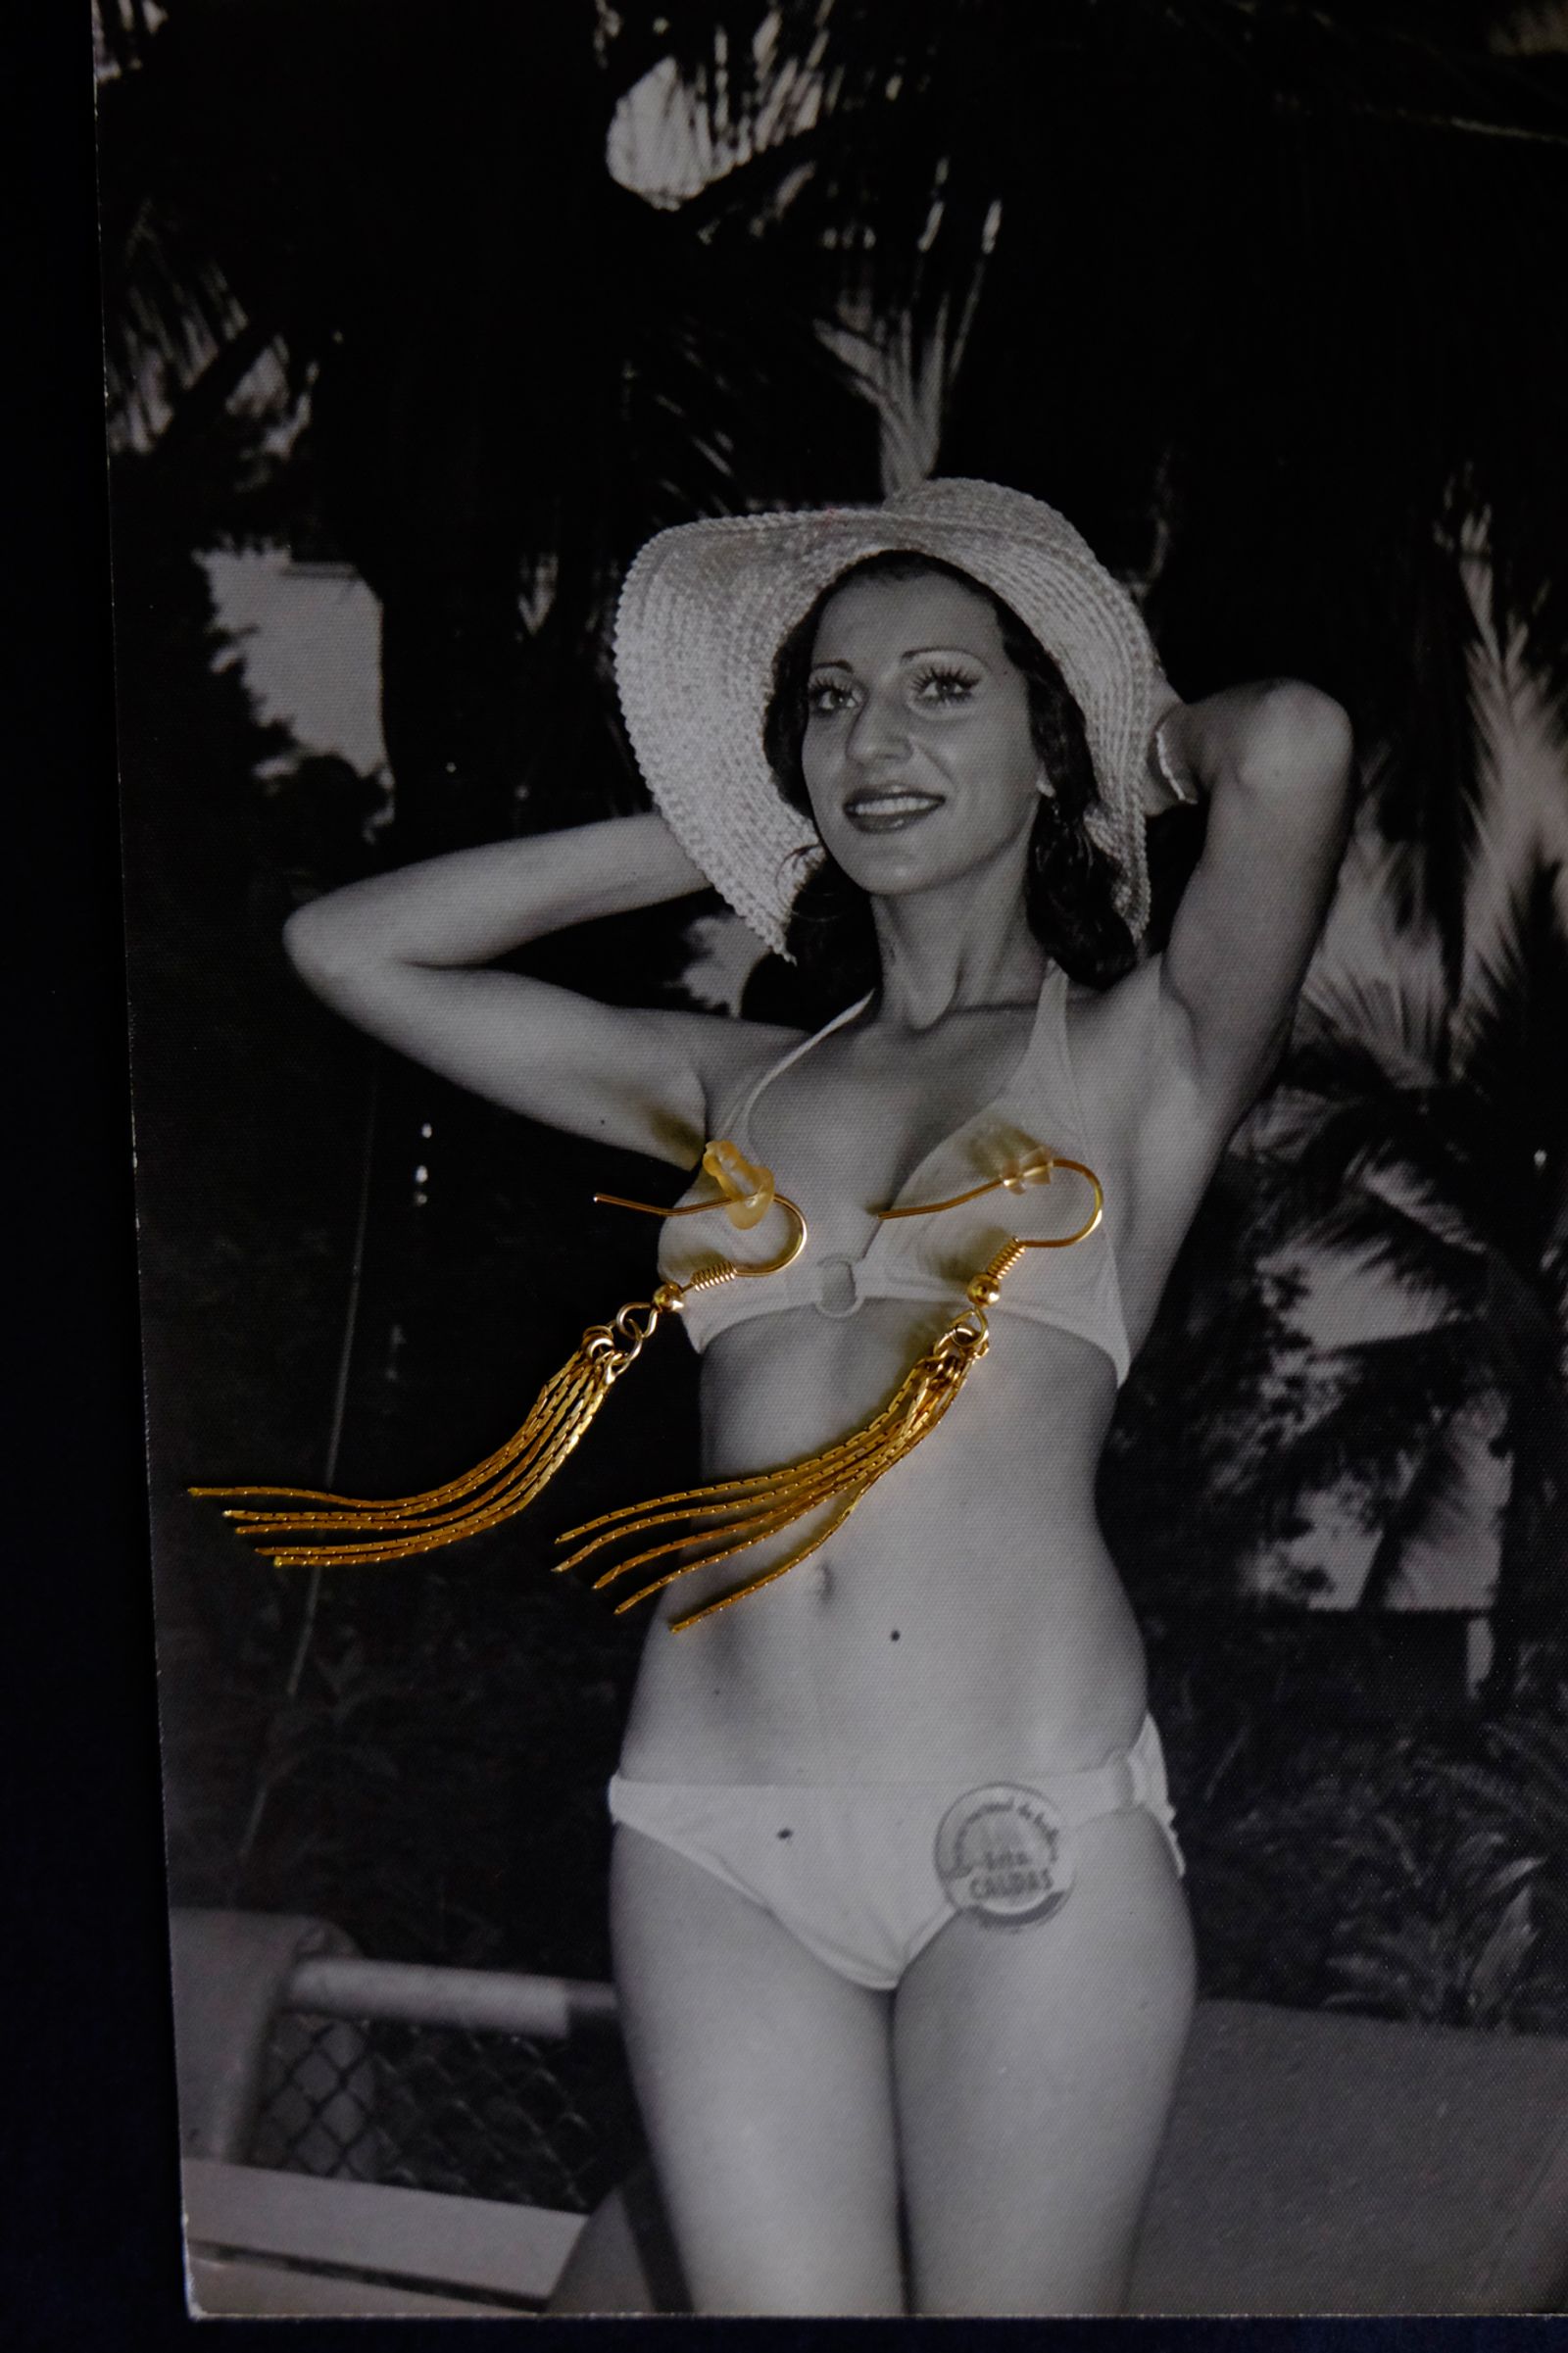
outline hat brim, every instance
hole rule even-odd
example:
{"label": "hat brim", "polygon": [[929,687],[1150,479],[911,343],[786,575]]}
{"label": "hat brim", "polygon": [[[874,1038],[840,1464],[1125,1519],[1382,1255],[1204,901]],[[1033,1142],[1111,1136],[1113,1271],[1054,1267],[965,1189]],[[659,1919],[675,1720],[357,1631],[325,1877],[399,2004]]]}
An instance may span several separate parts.
{"label": "hat brim", "polygon": [[993,484],[939,479],[882,505],[723,518],[668,528],[644,547],[627,575],[615,621],[615,675],[629,738],[654,800],[688,854],[760,939],[782,954],[793,898],[822,851],[810,821],[783,800],[762,746],[778,648],[834,580],[866,557],[894,551],[923,554],[956,567],[1000,597],[1057,662],[1082,712],[1100,796],[1085,820],[1091,839],[1116,863],[1116,905],[1136,938],[1147,922],[1149,894],[1141,784],[1160,671],[1138,607],[1066,520],[1044,503]]}

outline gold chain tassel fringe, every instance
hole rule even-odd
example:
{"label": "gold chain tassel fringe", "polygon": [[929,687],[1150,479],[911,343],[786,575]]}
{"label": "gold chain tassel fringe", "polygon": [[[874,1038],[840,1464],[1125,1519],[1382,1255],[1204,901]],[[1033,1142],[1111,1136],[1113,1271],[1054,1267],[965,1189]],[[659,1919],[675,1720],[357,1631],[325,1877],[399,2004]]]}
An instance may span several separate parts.
{"label": "gold chain tassel fringe", "polygon": [[[864,1495],[937,1426],[990,1343],[985,1309],[998,1303],[1003,1281],[1030,1250],[1070,1247],[1095,1229],[1102,1215],[1103,1196],[1097,1176],[1081,1163],[1043,1153],[1022,1178],[1022,1183],[1050,1183],[1054,1169],[1065,1166],[1085,1176],[1094,1190],[1088,1219],[1070,1235],[1049,1240],[1008,1239],[966,1287],[967,1308],[911,1367],[893,1397],[872,1420],[830,1448],[775,1471],[711,1483],[606,1513],[557,1539],[561,1544],[588,1539],[555,1567],[564,1572],[619,1544],[670,1527],[683,1531],[615,1562],[595,1578],[595,1591],[675,1553],[688,1555],[615,1604],[620,1615],[678,1580],[746,1551],[820,1508],[828,1513],[816,1530],[761,1572],[670,1622],[670,1631],[681,1632],[769,1585],[815,1552],[840,1528]],[[918,1214],[956,1204],[946,1202],[890,1214]],[[998,1184],[1022,1185],[1009,1176],[978,1189],[989,1192]]]}
{"label": "gold chain tassel fringe", "polygon": [[[565,1544],[588,1537],[557,1569],[568,1570],[612,1545],[635,1542],[659,1528],[681,1526],[682,1533],[614,1562],[595,1579],[595,1590],[674,1553],[689,1554],[615,1605],[618,1615],[679,1579],[749,1549],[819,1508],[831,1506],[819,1528],[777,1562],[697,1609],[670,1621],[672,1632],[689,1627],[771,1583],[816,1551],[843,1523],[866,1493],[937,1426],[989,1344],[985,1318],[975,1309],[950,1326],[905,1377],[893,1398],[873,1419],[829,1449],[776,1471],[713,1483],[608,1513],[557,1539]],[[721,1524],[697,1534],[693,1524],[715,1519]]]}
{"label": "gold chain tassel fringe", "polygon": [[570,1358],[546,1382],[522,1425],[501,1447],[462,1477],[420,1494],[376,1501],[306,1489],[253,1486],[192,1488],[193,1495],[214,1498],[269,1496],[321,1509],[230,1507],[223,1514],[277,1566],[381,1565],[426,1552],[491,1528],[526,1509],[581,1441],[613,1386],[657,1328],[662,1310],[679,1302],[657,1298],[628,1305],[608,1325],[590,1327]]}
{"label": "gold chain tassel fringe", "polygon": [[684,1283],[662,1283],[649,1300],[624,1305],[610,1323],[588,1328],[572,1356],[545,1383],[521,1426],[503,1446],[463,1476],[420,1494],[379,1500],[304,1488],[254,1485],[193,1487],[187,1492],[201,1498],[270,1498],[290,1508],[231,1506],[223,1515],[276,1566],[382,1565],[427,1552],[497,1526],[529,1506],[585,1436],[614,1383],[633,1363],[665,1315],[679,1314],[688,1297],[718,1284],[770,1275],[793,1261],[808,1241],[807,1223],[797,1204],[775,1192],[770,1170],[745,1161],[731,1142],[722,1138],[706,1146],[701,1167],[717,1185],[717,1198],[669,1208],[599,1194],[594,1200],[667,1219],[721,1209],[739,1231],[757,1225],[774,1204],[785,1213],[789,1235],[773,1258],[747,1263],[716,1257],[700,1265]]}

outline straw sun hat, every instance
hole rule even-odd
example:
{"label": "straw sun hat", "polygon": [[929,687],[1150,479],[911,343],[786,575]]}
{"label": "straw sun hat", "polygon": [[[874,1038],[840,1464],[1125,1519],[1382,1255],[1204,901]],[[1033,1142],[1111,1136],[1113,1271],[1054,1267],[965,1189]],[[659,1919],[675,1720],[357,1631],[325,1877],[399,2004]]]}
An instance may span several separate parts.
{"label": "straw sun hat", "polygon": [[1150,898],[1140,791],[1151,728],[1168,692],[1138,608],[1062,515],[1026,494],[981,481],[938,478],[877,506],[768,514],[696,522],[664,530],[642,549],[625,579],[615,629],[615,677],[631,743],[654,799],[684,849],[767,947],[781,952],[791,904],[806,874],[822,854],[809,820],[783,800],[763,751],[763,726],[778,648],[825,588],[856,563],[878,553],[910,550],[956,566],[1001,598],[1057,662],[1082,711],[1100,798],[1084,819],[1091,838],[1117,864],[1116,905],[1136,938],[1146,924]]}

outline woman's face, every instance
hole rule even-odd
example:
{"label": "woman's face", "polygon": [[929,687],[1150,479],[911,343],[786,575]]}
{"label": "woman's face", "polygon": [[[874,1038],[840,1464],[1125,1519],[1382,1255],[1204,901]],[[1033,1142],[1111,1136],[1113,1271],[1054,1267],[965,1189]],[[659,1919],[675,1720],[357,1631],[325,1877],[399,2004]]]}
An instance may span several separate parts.
{"label": "woman's face", "polygon": [[850,579],[824,606],[813,645],[802,767],[815,822],[828,851],[854,881],[873,894],[901,896],[956,880],[1013,849],[1024,849],[1037,811],[1041,762],[1031,739],[1026,682],[1004,650],[998,618],[985,597],[934,571],[906,578]]}

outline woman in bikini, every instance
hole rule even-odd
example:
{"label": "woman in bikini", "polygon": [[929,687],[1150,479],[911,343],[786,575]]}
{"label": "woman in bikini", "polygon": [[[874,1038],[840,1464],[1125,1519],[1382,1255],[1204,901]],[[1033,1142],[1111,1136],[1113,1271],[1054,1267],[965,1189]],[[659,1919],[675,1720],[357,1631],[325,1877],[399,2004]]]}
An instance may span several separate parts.
{"label": "woman in bikini", "polygon": [[[1177,705],[1130,602],[1053,510],[992,485],[935,482],[883,507],[684,526],[643,551],[620,607],[616,676],[656,811],[455,855],[334,894],[294,917],[288,945],[305,978],[347,1017],[450,1078],[536,1120],[688,1169],[719,1139],[800,1207],[808,1240],[778,1273],[692,1293],[681,1320],[701,1350],[704,1472],[721,1480],[808,1460],[867,1423],[976,1294],[964,1288],[1010,1239],[1059,1243],[1104,1214],[1073,1247],[1025,1251],[988,1297],[989,1352],[942,1422],[790,1571],[719,1611],[707,1606],[802,1546],[801,1523],[659,1592],[612,1800],[613,1946],[624,2033],[660,2189],[695,2309],[717,2314],[1095,2313],[1119,2310],[1192,2009],[1192,1942],[1138,1631],[1094,1515],[1095,1471],[1117,1393],[1216,1160],[1279,1052],[1344,843],[1351,746],[1344,712],[1307,685],[1270,682]],[[629,1011],[486,966],[541,934],[686,895],[712,881],[767,943],[839,973],[844,1002],[816,1035],[693,1012]],[[1209,803],[1205,844],[1161,955],[1143,957],[1146,816],[1200,794]],[[679,1283],[716,1247],[707,1219],[665,1225],[660,1271]],[[778,1202],[724,1253],[772,1264],[798,1237]],[[685,1199],[715,1200],[712,1160]]]}

